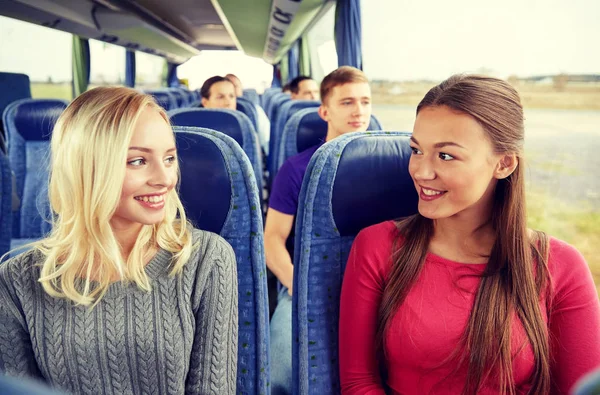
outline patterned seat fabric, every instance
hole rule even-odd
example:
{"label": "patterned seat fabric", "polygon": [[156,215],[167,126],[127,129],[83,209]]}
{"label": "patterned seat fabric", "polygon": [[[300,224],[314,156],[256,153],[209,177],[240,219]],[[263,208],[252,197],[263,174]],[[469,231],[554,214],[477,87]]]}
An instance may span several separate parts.
{"label": "patterned seat fabric", "polygon": [[166,90],[146,90],[144,92],[154,97],[157,103],[166,111],[173,110],[179,108],[177,103],[177,99],[173,93]]}
{"label": "patterned seat fabric", "polygon": [[252,164],[252,168],[259,190],[262,190],[262,159],[260,146],[257,135],[249,118],[236,110],[222,109],[186,108],[169,111],[169,115],[171,119],[171,123],[176,126],[187,126],[207,128],[218,131],[232,138],[240,145]]}
{"label": "patterned seat fabric", "polygon": [[12,177],[8,159],[4,153],[0,150],[0,257],[9,251],[11,246],[12,224],[12,207],[11,203],[12,199]]}
{"label": "patterned seat fabric", "polygon": [[3,118],[6,129],[7,137],[9,162],[15,174],[17,195],[21,202],[20,210],[13,212],[13,227],[12,238],[21,239],[25,238],[36,239],[41,237],[50,230],[49,217],[50,213],[47,193],[50,137],[55,122],[67,105],[65,101],[54,99],[24,99],[12,103],[4,111]]}
{"label": "patterned seat fabric", "polygon": [[[277,171],[288,158],[324,141],[327,133],[327,124],[319,115],[316,108],[307,108],[299,111],[292,115],[286,124],[281,138],[276,170]],[[368,130],[373,131],[382,130],[382,126],[375,116],[372,114]]]}
{"label": "patterned seat fabric", "polygon": [[384,221],[414,214],[417,209],[417,195],[408,171],[408,163],[411,153],[408,134],[399,132],[358,132],[339,137],[320,148],[311,159],[303,183],[299,199],[299,211],[297,217],[294,262],[293,331],[293,382],[294,394],[339,394],[338,337],[339,299],[344,270],[350,249],[356,234],[365,227]]}
{"label": "patterned seat fabric", "polygon": [[269,185],[271,185],[279,168],[278,162],[281,140],[286,124],[292,115],[301,110],[309,108],[318,108],[322,104],[318,101],[304,100],[291,100],[282,104],[273,121],[275,127],[271,129],[270,142],[270,149],[269,153],[272,157],[269,169]]}
{"label": "patterned seat fabric", "polygon": [[259,105],[260,102],[258,92],[254,89],[249,88],[243,90],[243,97],[255,105]]}
{"label": "patterned seat fabric", "polygon": [[196,227],[219,234],[229,242],[234,250],[237,258],[239,324],[237,394],[269,394],[269,342],[268,305],[262,219],[257,187],[250,162],[238,144],[232,138],[213,130],[203,128],[174,126],[181,169],[180,195],[189,218]]}
{"label": "patterned seat fabric", "polygon": [[237,108],[236,109],[246,115],[251,121],[256,131],[258,127],[257,119],[258,115],[257,116],[256,110],[253,103],[246,99],[242,98],[237,98],[236,104]]}

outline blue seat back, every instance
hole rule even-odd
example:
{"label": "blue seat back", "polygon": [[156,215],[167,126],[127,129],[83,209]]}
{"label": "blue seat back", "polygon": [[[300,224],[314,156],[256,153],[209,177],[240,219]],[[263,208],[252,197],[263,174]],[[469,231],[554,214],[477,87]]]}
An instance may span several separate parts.
{"label": "blue seat back", "polygon": [[[7,106],[14,101],[22,99],[31,98],[30,83],[29,77],[27,75],[23,74],[0,72],[0,116]],[[2,121],[0,119],[0,151],[6,152],[6,143],[5,128]]]}
{"label": "blue seat back", "polygon": [[175,98],[176,104],[176,108],[180,108],[187,107],[189,104],[188,97],[184,89],[182,88],[168,88],[167,91],[168,92]]}
{"label": "blue seat back", "polygon": [[235,141],[229,137],[210,129],[174,126],[181,170],[180,195],[188,217],[197,228],[218,233],[230,243],[236,253],[238,280],[238,298],[239,324],[237,394],[269,394],[270,388],[268,303],[263,234],[263,225],[257,186],[254,179],[251,165],[246,155]]}
{"label": "blue seat back", "polygon": [[285,126],[290,117],[300,110],[311,108],[315,109],[319,107],[321,103],[319,101],[305,100],[291,100],[282,104],[280,110],[276,115],[276,119],[274,120],[275,126],[272,130],[270,137],[270,154],[274,157],[269,168],[272,179],[280,166],[277,166],[280,149],[280,143]]}
{"label": "blue seat back", "polygon": [[152,95],[156,101],[161,107],[167,111],[178,108],[176,99],[173,94],[167,91],[163,90],[146,90],[145,93]]}
{"label": "blue seat back", "polygon": [[10,250],[12,235],[12,175],[7,156],[0,150],[0,257]]}
{"label": "blue seat back", "polygon": [[266,88],[261,97],[261,105],[265,111],[266,114],[268,114],[267,109],[273,96],[277,93],[281,93],[281,88],[275,87],[269,87],[271,88]]}
{"label": "blue seat back", "polygon": [[243,98],[244,98],[250,101],[251,103],[255,105],[260,105],[259,96],[256,90],[248,88],[243,90]]}
{"label": "blue seat back", "polygon": [[266,108],[266,113],[271,123],[273,124],[280,107],[284,102],[291,100],[290,94],[278,92],[280,93],[275,93],[269,102],[267,109]]}
{"label": "blue seat back", "polygon": [[20,210],[13,213],[13,238],[39,238],[50,229],[49,223],[44,220],[49,213],[49,206],[47,192],[48,180],[50,136],[57,119],[67,106],[67,102],[55,99],[24,99],[12,103],[4,110],[3,119],[6,127],[9,161],[16,178],[16,193],[21,202]]}
{"label": "blue seat back", "polygon": [[408,171],[408,162],[412,152],[409,145],[409,134],[397,132],[358,132],[342,136],[323,145],[313,156],[308,166],[299,198],[299,211],[297,215],[294,262],[293,326],[293,382],[294,394],[339,394],[338,334],[339,299],[344,270],[352,243],[357,233],[363,228],[381,222],[414,214],[417,210],[417,195]]}
{"label": "blue seat back", "polygon": [[238,97],[236,103],[237,110],[245,114],[251,121],[254,128],[257,132],[258,124],[258,120],[257,122],[258,115],[255,107],[253,103],[246,99]]}
{"label": "blue seat back", "polygon": [[186,108],[169,111],[169,115],[171,119],[171,123],[176,126],[189,126],[213,129],[225,134],[235,140],[242,148],[248,157],[253,169],[259,190],[262,190],[262,158],[260,154],[260,145],[258,141],[258,137],[249,118],[242,113],[234,110],[222,109]]}
{"label": "blue seat back", "polygon": [[[327,123],[319,115],[317,109],[311,108],[296,111],[285,125],[279,146],[279,150],[275,172],[275,174],[288,158],[320,143],[325,140],[327,133]],[[373,131],[382,129],[381,125],[374,115],[372,114],[368,130]]]}

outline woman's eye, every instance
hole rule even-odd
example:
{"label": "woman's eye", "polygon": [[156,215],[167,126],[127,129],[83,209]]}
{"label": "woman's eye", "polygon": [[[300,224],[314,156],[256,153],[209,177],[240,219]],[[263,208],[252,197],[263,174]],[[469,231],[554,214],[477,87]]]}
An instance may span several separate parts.
{"label": "woman's eye", "polygon": [[418,155],[421,154],[421,151],[418,149],[414,147],[411,147],[411,149],[414,155]]}
{"label": "woman's eye", "polygon": [[176,162],[176,158],[175,156],[171,156],[165,159],[167,162],[168,163],[172,163]]}
{"label": "woman's eye", "polygon": [[140,166],[144,164],[145,164],[145,160],[141,158],[137,158],[139,159],[130,160],[132,161],[127,162],[128,165],[135,166]]}
{"label": "woman's eye", "polygon": [[455,158],[451,155],[444,153],[440,153],[439,156],[443,161],[449,161],[454,159]]}

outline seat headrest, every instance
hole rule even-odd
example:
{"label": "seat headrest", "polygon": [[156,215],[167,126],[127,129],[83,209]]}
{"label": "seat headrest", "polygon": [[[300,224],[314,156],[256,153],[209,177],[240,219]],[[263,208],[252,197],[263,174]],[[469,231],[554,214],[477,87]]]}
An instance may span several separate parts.
{"label": "seat headrest", "polygon": [[174,96],[168,92],[164,91],[146,91],[144,92],[152,96],[153,96],[156,101],[164,110],[168,111],[175,108],[177,104],[176,100]]}
{"label": "seat headrest", "polygon": [[242,125],[239,118],[243,116],[234,110],[222,109],[189,108],[170,111],[169,115],[173,126],[190,126],[207,128],[216,130],[227,135],[235,140],[239,145],[243,147],[244,137],[243,139]]}
{"label": "seat headrest", "polygon": [[25,141],[49,141],[55,122],[67,106],[67,103],[61,100],[53,99],[24,99],[13,103],[7,107],[4,115],[9,143],[13,133],[18,133]]}
{"label": "seat headrest", "polygon": [[181,175],[179,195],[188,217],[195,226],[201,229],[216,233],[220,233],[228,216],[232,194],[230,174],[221,149],[210,139],[196,133],[187,131],[183,128],[174,127]]}
{"label": "seat headrest", "polygon": [[31,98],[30,83],[29,77],[27,75],[23,74],[0,72],[0,116],[6,107],[13,102],[22,99]]}
{"label": "seat headrest", "polygon": [[409,143],[409,134],[404,135],[383,135],[376,138],[358,138],[348,143],[342,152],[337,169],[332,194],[332,203],[333,219],[341,236],[355,235],[363,228],[383,221],[411,215],[417,212],[418,197],[412,180],[408,171],[409,160],[412,153]]}
{"label": "seat headrest", "polygon": [[317,109],[309,109],[305,115],[301,119],[298,126],[297,137],[297,142],[298,152],[301,152],[318,144],[325,139],[327,132],[327,124],[319,115]]}
{"label": "seat headrest", "polygon": [[[301,111],[303,115],[298,125],[297,140],[297,152],[301,152],[322,142],[325,138],[327,134],[327,123],[318,115],[318,109],[309,108]],[[368,130],[380,130],[381,126],[378,120],[372,114]]]}

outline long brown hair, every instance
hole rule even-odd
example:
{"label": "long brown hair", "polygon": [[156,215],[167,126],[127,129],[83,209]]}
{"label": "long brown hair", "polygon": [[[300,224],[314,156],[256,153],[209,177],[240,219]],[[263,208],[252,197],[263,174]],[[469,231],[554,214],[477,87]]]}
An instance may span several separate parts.
{"label": "long brown hair", "polygon": [[[549,304],[548,290],[549,276],[546,264],[548,237],[540,232],[528,233],[526,223],[523,158],[524,131],[523,112],[518,93],[505,81],[482,76],[455,75],[429,91],[417,107],[417,114],[425,107],[446,106],[454,110],[471,116],[478,121],[485,131],[496,153],[515,153],[518,159],[518,166],[508,178],[499,180],[495,190],[491,221],[496,237],[478,289],[466,329],[457,348],[449,359],[457,359],[456,370],[467,364],[467,375],[462,394],[476,394],[486,380],[497,378],[500,391],[504,394],[514,394],[516,390],[512,373],[511,336],[512,318],[515,313],[522,323],[533,351],[535,366],[529,381],[531,394],[544,394],[550,391],[549,345],[548,332],[540,304],[544,292]],[[393,262],[380,306],[377,336],[378,354],[383,372],[385,376],[385,335],[394,316],[421,272],[434,228],[433,221],[418,214],[397,222],[399,231],[392,257]],[[468,352],[458,352],[461,347]]]}

